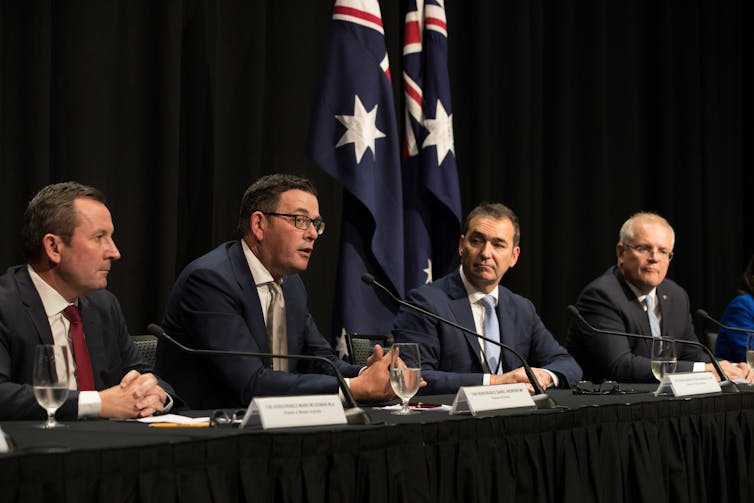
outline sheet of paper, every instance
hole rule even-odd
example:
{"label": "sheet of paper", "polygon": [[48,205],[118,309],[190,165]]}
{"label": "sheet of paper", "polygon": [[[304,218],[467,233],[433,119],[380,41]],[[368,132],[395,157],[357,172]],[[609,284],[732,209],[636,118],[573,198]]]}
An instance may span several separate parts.
{"label": "sheet of paper", "polygon": [[164,415],[159,415],[136,419],[136,421],[144,423],[165,423],[188,424],[204,423],[209,421],[209,417],[200,417],[196,418],[174,414],[166,414]]}

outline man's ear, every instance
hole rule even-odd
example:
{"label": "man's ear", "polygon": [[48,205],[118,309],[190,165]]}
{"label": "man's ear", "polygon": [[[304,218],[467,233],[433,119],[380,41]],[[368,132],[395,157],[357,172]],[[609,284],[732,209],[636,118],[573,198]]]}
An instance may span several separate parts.
{"label": "man's ear", "polygon": [[61,260],[61,249],[64,244],[60,236],[49,233],[43,236],[42,241],[43,247],[48,260],[55,264],[59,264]]}
{"label": "man's ear", "polygon": [[254,211],[250,216],[250,231],[256,240],[261,242],[268,224],[268,222],[264,214],[260,211]]}

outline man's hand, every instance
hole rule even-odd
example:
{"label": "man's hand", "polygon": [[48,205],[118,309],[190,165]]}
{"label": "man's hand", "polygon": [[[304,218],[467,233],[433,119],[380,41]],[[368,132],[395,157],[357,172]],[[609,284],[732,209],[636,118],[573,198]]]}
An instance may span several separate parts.
{"label": "man's hand", "polygon": [[370,356],[367,362],[368,367],[357,377],[349,379],[349,386],[355,399],[359,401],[376,402],[392,400],[396,396],[393,391],[391,386],[389,373],[390,353],[385,354],[381,346],[376,344],[374,354]]}
{"label": "man's hand", "polygon": [[[530,382],[523,367],[521,367],[503,374],[494,374],[490,376],[490,385],[502,384],[525,383],[529,392],[534,392],[534,388]],[[552,384],[552,376],[547,372],[538,368],[531,368],[537,380],[544,390]]]}
{"label": "man's hand", "polygon": [[159,385],[154,375],[150,373],[141,374],[135,370],[131,370],[123,377],[120,384],[100,392],[101,404],[101,416],[109,418],[123,418],[146,417],[162,411],[168,395]]}
{"label": "man's hand", "polygon": [[376,362],[381,361],[384,356],[384,350],[381,345],[377,344],[374,347],[374,351],[367,360],[366,365],[369,366]]}
{"label": "man's hand", "polygon": [[[725,360],[720,360],[718,361],[723,371],[731,381],[740,380],[744,380],[750,383],[754,382],[754,374],[751,370],[746,362],[743,362],[735,364]],[[713,364],[705,364],[705,370],[712,372],[719,382],[720,377],[715,370]]]}

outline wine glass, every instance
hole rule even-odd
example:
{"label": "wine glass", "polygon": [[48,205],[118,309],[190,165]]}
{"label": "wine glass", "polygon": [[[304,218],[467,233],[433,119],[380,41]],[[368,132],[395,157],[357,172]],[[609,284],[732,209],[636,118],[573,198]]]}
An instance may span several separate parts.
{"label": "wine glass", "polygon": [[418,391],[421,380],[421,370],[419,350],[417,343],[396,343],[391,348],[389,369],[391,386],[396,395],[401,399],[402,410],[393,412],[393,414],[405,415],[418,413],[409,408],[409,401]]}
{"label": "wine glass", "polygon": [[652,341],[651,368],[655,378],[659,381],[662,382],[666,375],[675,372],[677,364],[676,350],[674,341],[669,341],[656,339]]}
{"label": "wine glass", "polygon": [[748,332],[747,339],[746,358],[748,365],[752,372],[754,372],[754,332]]}
{"label": "wine glass", "polygon": [[69,370],[68,347],[60,345],[38,345],[35,350],[33,373],[33,387],[35,397],[39,405],[47,411],[47,421],[41,424],[40,428],[55,428],[65,426],[56,421],[54,416],[56,411],[64,402],[69,392]]}

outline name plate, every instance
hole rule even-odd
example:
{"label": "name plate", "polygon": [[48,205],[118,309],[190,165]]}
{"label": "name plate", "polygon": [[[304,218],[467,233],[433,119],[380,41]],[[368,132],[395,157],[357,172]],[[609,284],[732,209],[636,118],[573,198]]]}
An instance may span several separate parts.
{"label": "name plate", "polygon": [[338,395],[306,395],[304,396],[267,397],[254,398],[249,406],[239,427],[262,425],[262,429],[341,424],[347,424],[343,407]]}
{"label": "name plate", "polygon": [[450,414],[468,414],[475,415],[479,412],[485,411],[516,408],[536,408],[535,404],[524,383],[517,383],[513,384],[507,384],[484,386],[468,386],[460,387],[455,397]]}
{"label": "name plate", "polygon": [[716,393],[720,393],[721,389],[719,383],[711,372],[707,371],[703,372],[675,373],[666,375],[655,393],[656,395],[669,394],[676,396],[686,396],[699,394]]}

